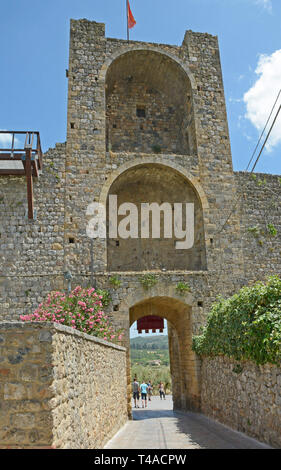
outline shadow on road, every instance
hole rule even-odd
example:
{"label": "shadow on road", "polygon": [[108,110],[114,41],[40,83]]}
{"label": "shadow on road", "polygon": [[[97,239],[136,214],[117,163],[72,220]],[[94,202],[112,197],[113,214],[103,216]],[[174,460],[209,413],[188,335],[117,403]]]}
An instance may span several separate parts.
{"label": "shadow on road", "polygon": [[157,433],[162,436],[161,441],[166,449],[166,442],[169,446],[178,445],[186,446],[188,442],[189,448],[214,449],[256,449],[267,448],[269,447],[241,433],[234,431],[227,427],[203,415],[204,414],[186,411],[172,410],[173,406],[172,397],[167,397],[168,399],[164,401],[160,401],[158,397],[153,397],[147,408],[133,408],[133,421],[141,423],[147,427],[146,423],[149,419],[154,421],[147,425],[153,428],[157,422],[158,424]]}

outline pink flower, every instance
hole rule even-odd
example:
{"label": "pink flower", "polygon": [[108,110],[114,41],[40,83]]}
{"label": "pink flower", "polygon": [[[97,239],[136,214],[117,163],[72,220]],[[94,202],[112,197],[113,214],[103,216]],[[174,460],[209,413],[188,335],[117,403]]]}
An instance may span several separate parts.
{"label": "pink flower", "polygon": [[82,289],[82,287],[81,286],[77,286],[73,291],[72,293],[75,295],[79,293]]}

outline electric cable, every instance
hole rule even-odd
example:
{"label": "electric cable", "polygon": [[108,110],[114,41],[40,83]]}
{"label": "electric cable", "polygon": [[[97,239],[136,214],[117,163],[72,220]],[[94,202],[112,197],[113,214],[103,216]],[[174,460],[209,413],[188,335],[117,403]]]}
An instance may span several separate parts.
{"label": "electric cable", "polygon": [[[264,148],[267,142],[279,114],[281,108],[281,104],[277,111],[272,124],[269,130],[265,140],[257,158],[250,173],[254,173],[253,172],[258,162]],[[274,104],[272,108],[268,119],[267,120],[266,124],[260,137],[258,143],[245,171],[248,169],[253,159],[254,155],[263,135],[271,116],[278,100],[281,93],[281,89],[280,89]],[[234,212],[237,206],[237,204],[240,198],[241,198],[241,194],[238,194],[238,195],[230,212],[227,218],[221,228],[216,232],[213,234],[215,235],[219,234],[224,228],[230,218]]]}
{"label": "electric cable", "polygon": [[252,155],[250,160],[245,171],[247,171],[253,159],[257,149],[259,145],[264,133],[270,119],[276,104],[278,100],[281,93],[281,89],[280,89],[276,99],[272,108],[269,116],[264,127],[257,144]]}

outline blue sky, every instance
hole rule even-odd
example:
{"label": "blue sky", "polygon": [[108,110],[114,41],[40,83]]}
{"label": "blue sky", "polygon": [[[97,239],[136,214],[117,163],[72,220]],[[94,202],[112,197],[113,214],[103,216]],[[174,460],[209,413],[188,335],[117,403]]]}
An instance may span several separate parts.
{"label": "blue sky", "polygon": [[[131,31],[131,39],[180,45],[186,29],[218,35],[220,48],[232,150],[234,170],[245,169],[281,85],[281,43],[280,39],[281,11],[281,0],[129,0],[137,24]],[[64,142],[66,138],[67,81],[64,70],[68,68],[69,18],[85,18],[105,23],[107,37],[126,38],[125,0],[10,0],[1,4],[0,35],[1,46],[0,103],[0,129],[40,130],[44,150],[54,146],[56,142]],[[275,126],[272,138],[255,171],[281,174],[281,113]]]}

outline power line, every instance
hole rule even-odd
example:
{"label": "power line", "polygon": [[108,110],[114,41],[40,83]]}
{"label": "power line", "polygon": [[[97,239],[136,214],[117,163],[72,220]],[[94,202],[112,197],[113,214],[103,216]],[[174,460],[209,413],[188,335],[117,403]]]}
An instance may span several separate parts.
{"label": "power line", "polygon": [[257,144],[252,155],[250,160],[245,171],[247,171],[253,159],[257,149],[259,145],[264,133],[270,119],[276,104],[278,100],[281,93],[281,89],[280,89],[276,99],[272,108],[269,116],[267,120],[263,130],[261,134]]}
{"label": "power line", "polygon": [[[279,114],[281,108],[281,104],[278,109],[272,124],[267,135],[262,147],[257,158],[253,167],[250,173],[252,173],[254,170],[256,166],[264,148],[267,142]],[[257,145],[245,171],[248,169],[253,159],[254,155],[263,135],[274,109],[277,102],[281,93],[281,89],[280,89],[269,116],[267,120],[266,124],[260,137]],[[223,230],[227,223],[230,218],[234,212],[238,203],[239,199],[241,198],[241,194],[238,194],[238,195],[230,212],[221,228],[213,235],[215,235],[219,234]]]}
{"label": "power line", "polygon": [[259,154],[251,171],[251,173],[253,172],[259,159],[262,152],[265,146],[273,128],[279,114],[281,107],[281,105],[280,105],[274,119],[269,131],[263,145]]}

